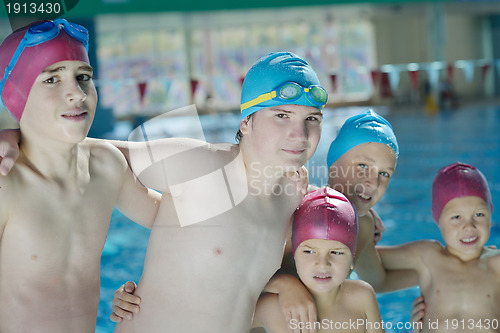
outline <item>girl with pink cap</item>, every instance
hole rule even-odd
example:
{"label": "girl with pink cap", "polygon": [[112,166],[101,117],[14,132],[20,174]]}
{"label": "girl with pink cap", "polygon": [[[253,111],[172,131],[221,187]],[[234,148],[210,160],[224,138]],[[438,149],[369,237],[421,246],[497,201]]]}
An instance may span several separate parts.
{"label": "girl with pink cap", "polygon": [[384,332],[377,301],[372,287],[365,282],[358,280],[346,280],[353,268],[353,259],[356,249],[358,226],[357,216],[353,207],[346,197],[341,193],[328,187],[324,187],[307,194],[299,206],[294,217],[292,239],[292,247],[298,275],[315,300],[318,313],[318,321],[310,322],[300,322],[295,319],[286,319],[282,313],[277,294],[267,293],[262,295],[257,304],[253,327],[264,327],[268,333],[287,332],[291,330],[343,331],[364,332]]}
{"label": "girl with pink cap", "polygon": [[492,206],[491,196],[485,176],[473,166],[457,162],[439,169],[432,186],[432,215],[440,230],[445,246],[435,240],[422,240],[391,247],[378,247],[384,269],[391,270],[409,269],[415,271],[419,278],[419,285],[426,304],[425,317],[421,324],[424,332],[454,332],[458,331],[477,332],[498,332],[500,328],[500,251],[485,246],[490,234]]}

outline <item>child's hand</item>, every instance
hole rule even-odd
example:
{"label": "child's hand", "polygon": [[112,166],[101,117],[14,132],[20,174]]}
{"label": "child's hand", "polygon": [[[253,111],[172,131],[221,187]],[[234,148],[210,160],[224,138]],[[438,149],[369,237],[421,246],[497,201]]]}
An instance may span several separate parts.
{"label": "child's hand", "polygon": [[307,194],[309,185],[308,171],[307,170],[303,165],[299,170],[293,173],[288,175],[288,177],[292,180],[296,182],[296,188],[298,192],[302,193],[302,195],[303,195]]}
{"label": "child's hand", "polygon": [[133,293],[136,287],[135,282],[129,281],[116,290],[114,298],[112,302],[112,309],[113,313],[110,315],[110,320],[114,322],[118,323],[125,319],[129,320],[133,318],[133,315],[138,313],[140,309],[139,305],[141,300],[138,296],[134,296]]}
{"label": "child's hand", "polygon": [[[312,327],[317,320],[316,306],[314,300],[307,289],[305,287],[300,281],[296,279],[296,283],[290,284],[286,291],[279,292],[279,300],[286,322],[288,325],[288,332],[293,333],[315,333],[317,330],[302,329],[304,330],[296,329],[292,329],[292,327]],[[293,323],[297,323],[294,325],[290,325]]]}
{"label": "child's hand", "polygon": [[0,131],[0,175],[6,176],[12,168],[15,162],[19,156],[19,139],[20,135],[19,130],[14,130],[10,129],[6,130]]}
{"label": "child's hand", "polygon": [[[418,296],[412,303],[412,309],[410,315],[411,315],[410,322],[412,323],[413,327],[413,333],[420,333],[423,331],[419,328],[421,328],[423,324],[423,320],[425,313],[425,302],[423,296]],[[420,323],[422,324],[417,324]]]}

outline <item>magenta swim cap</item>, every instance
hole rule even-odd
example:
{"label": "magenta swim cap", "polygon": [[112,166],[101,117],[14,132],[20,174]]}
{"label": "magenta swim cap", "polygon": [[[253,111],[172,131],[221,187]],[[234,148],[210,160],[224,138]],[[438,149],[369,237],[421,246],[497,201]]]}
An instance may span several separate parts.
{"label": "magenta swim cap", "polygon": [[[32,86],[38,76],[44,69],[53,64],[61,61],[76,60],[89,64],[89,60],[86,48],[83,43],[74,38],[69,36],[62,28],[57,37],[33,46],[25,47],[6,82],[3,90],[1,96],[3,103],[12,115],[20,122],[26,103],[26,102]],[[17,48],[24,36],[30,25],[28,25],[15,31],[6,38],[0,46],[0,78],[4,76],[6,67],[8,66]]]}
{"label": "magenta swim cap", "polygon": [[358,226],[357,216],[352,205],[346,197],[341,193],[329,187],[324,187],[308,193],[304,198],[295,213],[293,225],[292,242],[293,255],[298,247],[303,241],[312,239],[336,240],[346,245],[354,256],[357,244]]}
{"label": "magenta swim cap", "polygon": [[432,215],[435,222],[439,225],[439,219],[443,209],[448,202],[455,198],[470,196],[477,196],[484,200],[492,213],[493,209],[490,191],[485,177],[478,169],[473,166],[456,162],[440,169],[435,178],[432,185]]}

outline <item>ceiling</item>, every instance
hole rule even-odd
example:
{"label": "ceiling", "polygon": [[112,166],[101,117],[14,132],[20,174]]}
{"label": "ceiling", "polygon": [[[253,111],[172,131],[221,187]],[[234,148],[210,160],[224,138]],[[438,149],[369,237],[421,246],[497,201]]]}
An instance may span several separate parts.
{"label": "ceiling", "polygon": [[[410,12],[422,10],[423,4],[436,3],[444,3],[447,10],[468,13],[488,14],[495,13],[500,13],[500,0],[363,0],[274,0],[211,0],[207,1],[193,0],[49,0],[42,2],[61,3],[66,10],[65,17],[91,17],[101,14],[137,14],[165,12],[191,12],[210,11],[275,8],[284,7],[322,6],[341,5],[340,7],[356,7],[358,11],[371,15],[379,15]],[[7,17],[6,7],[0,5],[0,17]],[[16,0],[4,0],[4,3],[12,2],[20,2]]]}
{"label": "ceiling", "polygon": [[[123,20],[125,25],[129,17],[146,18],[143,24],[147,24],[151,13],[177,13],[182,12],[197,16],[208,12],[212,13],[212,24],[225,24],[226,21],[245,22],[249,13],[252,17],[252,22],[259,22],[258,16],[267,18],[262,22],[269,22],[269,15],[272,15],[277,22],[285,16],[289,21],[291,13],[297,13],[297,11],[286,10],[287,8],[308,7],[301,18],[299,13],[295,20],[311,19],[311,12],[325,10],[329,13],[333,13],[333,17],[352,18],[360,17],[377,19],[397,15],[425,15],[430,5],[435,4],[442,4],[444,12],[448,13],[470,15],[500,15],[500,0],[382,0],[367,0],[363,1],[353,0],[216,0],[203,1],[196,0],[50,0],[46,2],[63,2],[65,10],[64,17],[69,18],[95,17],[97,15],[113,15]],[[3,25],[1,18],[7,19],[6,7],[0,5],[0,25]],[[19,2],[16,0],[4,0],[4,3],[11,2]]]}
{"label": "ceiling", "polygon": [[97,14],[138,13],[177,12],[182,11],[187,12],[229,10],[289,7],[342,5],[339,7],[355,7],[372,15],[377,15],[401,13],[423,10],[425,4],[436,3],[443,3],[447,11],[484,14],[500,13],[500,0],[400,0],[306,0],[212,0],[206,1],[192,0],[88,0],[66,0],[69,6],[73,6],[69,2],[77,3],[70,12],[71,14],[89,16]]}

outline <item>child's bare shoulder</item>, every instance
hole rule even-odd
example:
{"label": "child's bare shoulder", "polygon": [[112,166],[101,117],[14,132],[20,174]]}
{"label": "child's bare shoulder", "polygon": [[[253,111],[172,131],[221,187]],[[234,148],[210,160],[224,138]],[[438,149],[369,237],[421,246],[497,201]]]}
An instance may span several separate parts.
{"label": "child's bare shoulder", "polygon": [[228,162],[232,160],[239,154],[240,150],[238,145],[226,143],[219,143],[211,144],[213,143],[208,143],[201,148],[204,152],[202,156],[206,157],[210,159],[214,158],[215,155],[217,159]]}
{"label": "child's bare shoulder", "polygon": [[421,249],[428,249],[432,251],[441,250],[443,249],[443,247],[439,242],[439,241],[431,239],[426,239],[424,240],[418,240],[410,243],[410,244],[414,244],[415,247]]}
{"label": "child's bare shoulder", "polygon": [[424,256],[429,254],[432,253],[442,252],[443,251],[443,247],[438,241],[434,240],[416,240],[418,241],[414,241],[404,244],[403,244],[399,246],[405,248],[408,250],[420,253],[420,256]]}
{"label": "child's bare shoulder", "polygon": [[498,249],[494,249],[486,247],[485,247],[481,256],[482,259],[486,260],[488,267],[498,275],[500,276],[500,250]]}
{"label": "child's bare shoulder", "polygon": [[114,146],[110,143],[103,140],[84,140],[80,145],[80,149],[90,152],[91,163],[99,167],[104,167],[116,170],[117,167],[125,170],[127,163],[125,158],[121,152]]}
{"label": "child's bare shoulder", "polygon": [[346,280],[342,283],[346,294],[353,298],[360,299],[365,299],[373,297],[375,294],[373,287],[368,283],[362,280]]}

